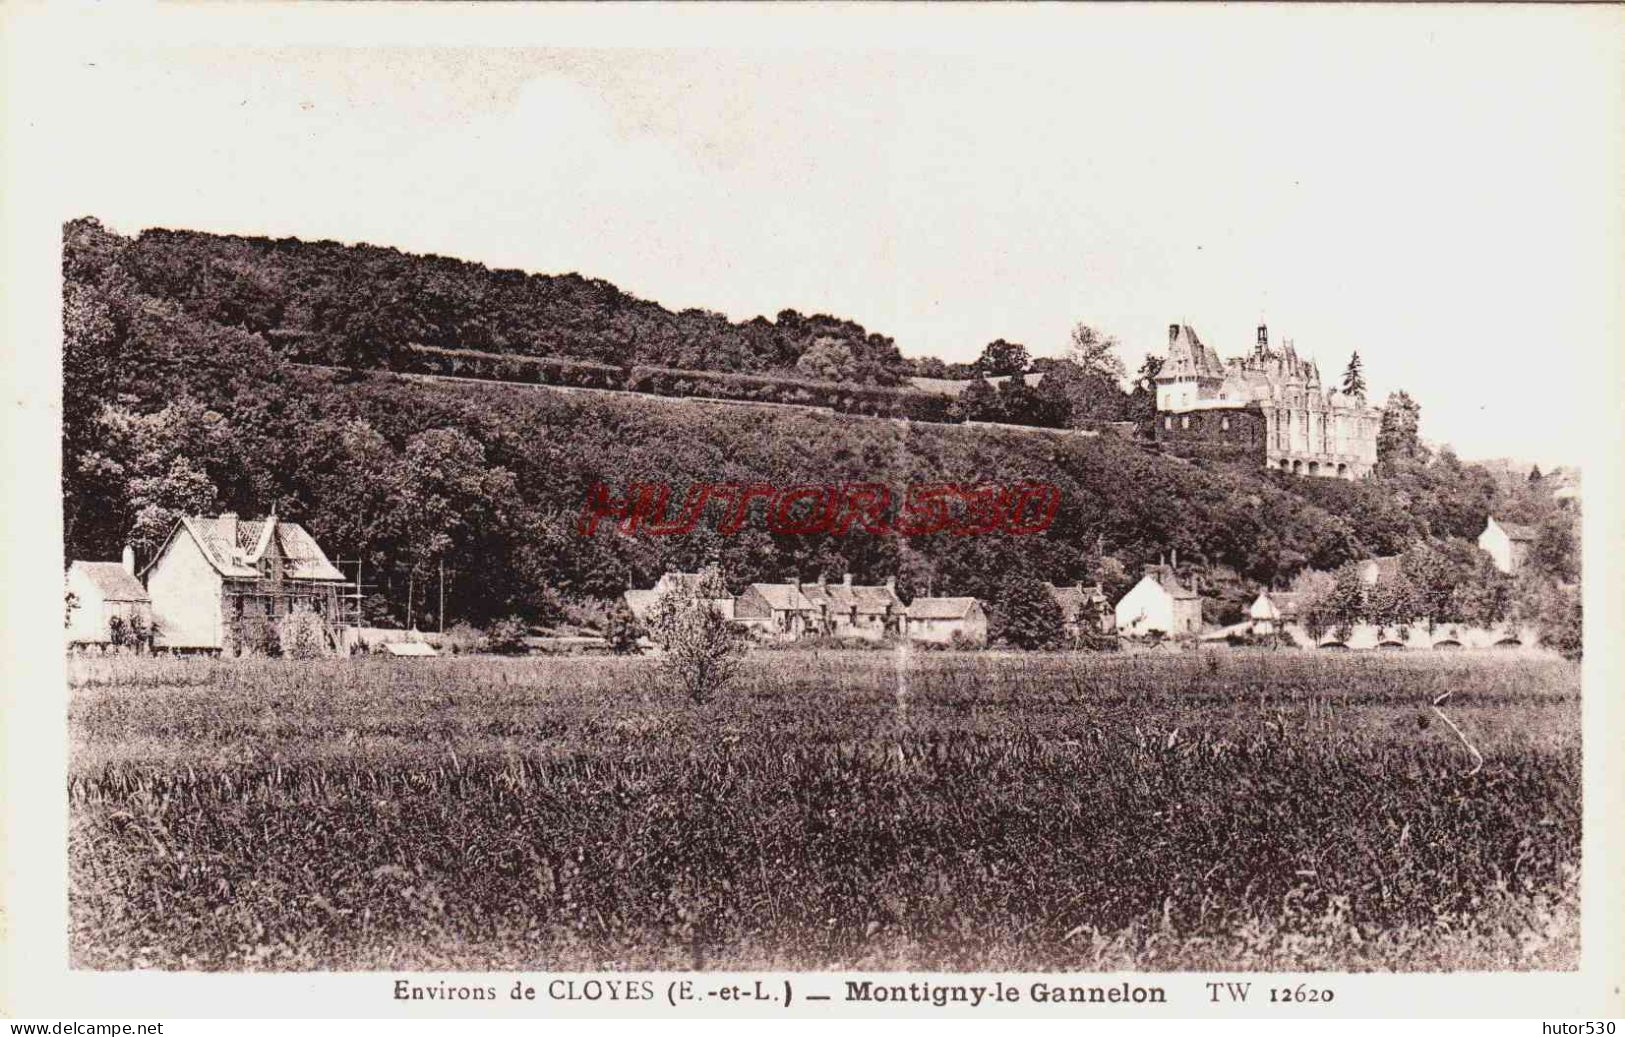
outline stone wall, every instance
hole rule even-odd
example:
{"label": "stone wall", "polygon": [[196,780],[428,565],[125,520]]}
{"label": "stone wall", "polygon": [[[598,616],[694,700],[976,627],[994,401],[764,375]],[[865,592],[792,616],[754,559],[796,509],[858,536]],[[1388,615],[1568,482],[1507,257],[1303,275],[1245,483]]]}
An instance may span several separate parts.
{"label": "stone wall", "polygon": [[1210,408],[1179,413],[1159,413],[1154,421],[1153,438],[1165,452],[1178,456],[1230,462],[1241,462],[1263,467],[1266,462],[1268,447],[1268,429],[1265,415],[1257,405],[1230,408]]}

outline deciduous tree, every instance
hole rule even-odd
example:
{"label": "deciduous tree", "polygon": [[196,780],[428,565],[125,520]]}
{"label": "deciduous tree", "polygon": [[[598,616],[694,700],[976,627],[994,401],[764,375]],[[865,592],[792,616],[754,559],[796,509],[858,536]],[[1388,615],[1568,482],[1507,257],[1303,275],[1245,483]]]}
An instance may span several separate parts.
{"label": "deciduous tree", "polygon": [[987,345],[974,365],[979,373],[985,376],[998,376],[1011,375],[1024,372],[1030,367],[1031,362],[1027,349],[1023,345],[1009,342],[1001,338]]}
{"label": "deciduous tree", "polygon": [[1061,647],[1064,642],[1064,616],[1058,603],[1041,582],[1031,576],[1012,576],[1002,582],[993,605],[991,634],[994,639],[1025,649],[1051,649]]}

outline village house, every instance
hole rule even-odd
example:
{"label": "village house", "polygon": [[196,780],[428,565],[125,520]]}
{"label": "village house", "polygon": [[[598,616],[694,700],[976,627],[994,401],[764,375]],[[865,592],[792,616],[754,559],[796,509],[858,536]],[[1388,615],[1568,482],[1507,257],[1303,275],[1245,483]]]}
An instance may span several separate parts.
{"label": "village house", "polygon": [[1509,574],[1519,571],[1524,564],[1538,536],[1538,531],[1532,527],[1499,521],[1491,516],[1477,540],[1478,546],[1489,554],[1499,570]]}
{"label": "village house", "polygon": [[784,583],[752,583],[735,599],[733,620],[753,631],[779,640],[795,640],[805,636],[814,636],[822,632],[822,609],[802,593],[802,585],[796,577]]}
{"label": "village house", "polygon": [[213,651],[232,656],[277,650],[280,620],[294,610],[314,612],[321,620],[328,649],[337,649],[340,594],[346,580],[304,528],[271,515],[263,520],[243,520],[230,512],[217,516],[187,516],[179,519],[143,573],[150,598],[158,646],[179,651]]}
{"label": "village house", "polygon": [[821,574],[814,584],[800,584],[800,590],[803,596],[819,610],[819,626],[824,634],[839,637],[855,637],[875,641],[883,640],[887,636],[901,633],[906,610],[895,591],[895,577],[888,577],[884,585],[853,585],[851,573],[847,573],[840,584],[829,584]]}
{"label": "village house", "polygon": [[912,640],[944,644],[956,641],[969,644],[985,644],[988,637],[988,621],[986,613],[978,599],[971,597],[921,597],[916,599],[907,607],[906,634]]}
{"label": "village house", "polygon": [[[662,595],[674,591],[693,597],[697,596],[702,580],[702,573],[696,572],[668,571],[660,577],[651,589],[629,589],[623,593],[623,599],[639,624],[646,622],[651,608]],[[735,599],[729,596],[704,599],[724,618],[731,621],[735,619]]]}
{"label": "village house", "polygon": [[152,632],[152,609],[150,597],[136,577],[133,549],[125,547],[122,562],[98,561],[73,561],[66,573],[66,588],[75,598],[69,615],[67,637],[70,644],[84,646],[95,645],[136,644]]}
{"label": "village house", "polygon": [[1098,584],[1086,588],[1081,582],[1074,586],[1057,586],[1047,582],[1042,584],[1061,608],[1064,634],[1070,642],[1081,638],[1111,632],[1115,626],[1115,616],[1102,587]]}
{"label": "village house", "polygon": [[1198,635],[1202,627],[1201,601],[1198,594],[1179,580],[1170,565],[1148,565],[1141,580],[1120,599],[1115,608],[1115,620],[1118,633],[1132,637],[1144,637],[1156,633],[1166,637],[1182,637]]}
{"label": "village house", "polygon": [[1284,632],[1288,624],[1296,621],[1301,603],[1302,594],[1283,591],[1266,591],[1260,593],[1248,608],[1248,615],[1252,633],[1256,635],[1276,635]]}

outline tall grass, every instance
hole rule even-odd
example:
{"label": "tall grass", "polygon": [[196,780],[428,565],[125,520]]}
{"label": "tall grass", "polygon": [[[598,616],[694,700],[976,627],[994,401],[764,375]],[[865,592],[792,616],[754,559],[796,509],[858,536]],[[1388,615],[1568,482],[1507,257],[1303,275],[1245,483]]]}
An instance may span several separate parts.
{"label": "tall grass", "polygon": [[[884,652],[761,653],[720,701],[698,708],[662,686],[650,660],[242,661],[95,659],[74,662],[70,780],[73,953],[80,967],[265,968],[735,967],[1001,969],[1574,968],[1579,837],[1578,672],[1557,659],[1458,653],[1447,657],[1232,653],[1131,657],[914,654],[903,709],[896,660]],[[1486,758],[1481,772],[1428,704],[1450,690],[1449,715]]]}

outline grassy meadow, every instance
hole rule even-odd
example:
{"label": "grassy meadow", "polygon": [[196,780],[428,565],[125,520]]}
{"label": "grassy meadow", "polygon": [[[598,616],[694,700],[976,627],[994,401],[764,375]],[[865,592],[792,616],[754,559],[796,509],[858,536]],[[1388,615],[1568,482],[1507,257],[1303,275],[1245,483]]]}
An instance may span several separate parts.
{"label": "grassy meadow", "polygon": [[[93,969],[552,969],[1312,970],[1561,969],[1577,967],[1580,836],[1579,667],[1534,653],[1332,654],[1250,651],[1133,655],[782,651],[753,653],[739,682],[702,707],[666,689],[654,659],[202,660],[119,657],[71,659],[70,909],[73,965]],[[1444,712],[1483,755],[1482,768],[1429,704],[1448,690]]]}

